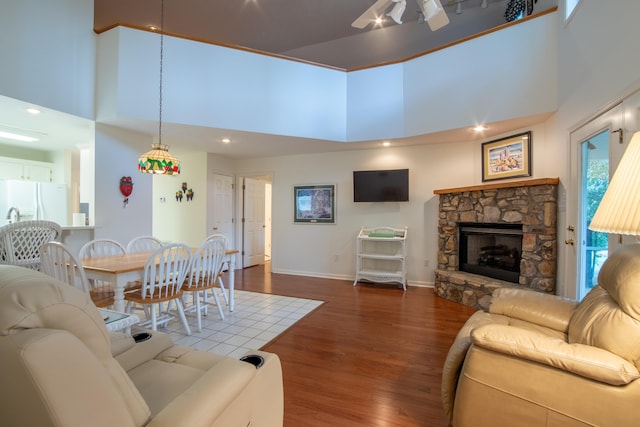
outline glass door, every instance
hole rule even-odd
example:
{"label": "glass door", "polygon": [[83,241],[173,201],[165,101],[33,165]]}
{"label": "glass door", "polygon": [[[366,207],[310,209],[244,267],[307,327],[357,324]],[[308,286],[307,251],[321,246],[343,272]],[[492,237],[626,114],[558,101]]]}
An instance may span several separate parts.
{"label": "glass door", "polygon": [[588,227],[602,198],[623,151],[623,147],[620,143],[621,139],[622,108],[619,104],[571,133],[570,185],[573,189],[568,200],[567,233],[565,240],[566,254],[566,276],[568,283],[575,283],[575,289],[567,289],[569,297],[581,300],[591,288],[596,285],[600,268],[610,252],[615,249],[618,244],[614,236],[589,230]]}
{"label": "glass door", "polygon": [[581,172],[581,203],[580,234],[583,238],[579,245],[580,285],[578,295],[580,299],[597,284],[597,279],[600,268],[608,255],[608,233],[597,232],[587,229],[608,186],[609,180],[609,130],[607,129],[580,143],[582,163]]}

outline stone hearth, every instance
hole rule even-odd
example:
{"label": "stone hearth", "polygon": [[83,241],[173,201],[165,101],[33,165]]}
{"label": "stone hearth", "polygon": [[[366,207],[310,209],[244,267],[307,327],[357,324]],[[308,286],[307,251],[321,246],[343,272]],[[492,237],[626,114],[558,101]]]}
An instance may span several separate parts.
{"label": "stone hearth", "polygon": [[[435,190],[434,193],[440,196],[439,206],[438,267],[435,272],[435,291],[437,295],[449,300],[480,309],[488,308],[493,290],[502,287],[520,287],[548,293],[555,293],[556,282],[557,246],[557,194],[558,178],[546,178],[451,189]],[[522,253],[520,268],[519,284],[459,271],[458,249],[459,223],[499,223],[522,224],[523,230]]]}

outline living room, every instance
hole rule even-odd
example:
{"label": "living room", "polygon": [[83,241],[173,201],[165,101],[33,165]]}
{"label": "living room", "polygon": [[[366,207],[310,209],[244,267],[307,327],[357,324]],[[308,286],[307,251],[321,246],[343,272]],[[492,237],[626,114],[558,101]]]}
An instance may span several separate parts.
{"label": "living room", "polygon": [[[8,13],[0,15],[0,39],[17,41],[0,46],[6,64],[0,82],[2,95],[96,121],[95,144],[95,237],[109,237],[124,241],[136,234],[156,234],[171,240],[174,235],[204,236],[206,232],[206,205],[174,202],[173,195],[183,180],[196,188],[195,203],[205,194],[207,174],[216,173],[238,177],[270,174],[273,178],[273,245],[272,268],[273,272],[344,279],[355,275],[355,238],[361,225],[409,227],[409,285],[431,286],[437,262],[437,198],[433,190],[482,184],[481,142],[526,131],[532,131],[532,178],[559,177],[558,239],[563,242],[577,186],[570,169],[574,153],[569,134],[614,104],[622,103],[627,141],[640,127],[638,100],[640,56],[635,55],[640,4],[626,0],[614,6],[593,0],[583,0],[569,22],[565,22],[562,1],[558,11],[477,40],[403,64],[350,73],[316,69],[308,65],[290,65],[311,74],[308,81],[334,79],[338,103],[319,96],[312,115],[303,116],[297,109],[308,101],[308,93],[294,105],[283,105],[278,120],[260,115],[271,106],[259,95],[265,76],[252,87],[252,96],[243,91],[236,104],[222,104],[198,116],[173,93],[165,99],[167,120],[214,126],[236,122],[267,133],[283,132],[270,126],[284,121],[301,123],[315,115],[330,120],[331,126],[304,135],[304,143],[333,144],[339,140],[341,147],[329,152],[230,159],[222,153],[185,152],[180,149],[179,136],[167,136],[171,149],[183,162],[181,178],[140,176],[136,171],[137,157],[147,149],[154,138],[108,124],[113,111],[125,117],[138,116],[151,122],[156,119],[155,84],[150,82],[141,93],[133,89],[139,82],[132,70],[156,71],[157,61],[132,47],[156,46],[154,35],[118,28],[98,37],[90,31],[94,14],[90,1],[66,0],[67,14],[76,18],[73,22],[52,19],[45,3],[33,0],[10,6],[20,10],[23,21]],[[354,170],[408,168],[410,172],[410,202],[362,205],[353,202],[351,175]],[[293,223],[293,186],[304,184],[336,184],[336,225],[305,225]],[[518,124],[486,140],[472,135],[449,140],[441,132],[466,129],[487,118],[494,123],[515,119]],[[558,244],[557,295],[573,296],[571,251]],[[135,186],[131,201],[125,209],[116,185],[122,176],[134,176]],[[451,75],[455,80],[431,91],[422,81],[435,66],[437,84]],[[398,139],[401,146],[358,148],[359,141]],[[163,196],[176,214],[165,222],[158,214]],[[225,69],[219,80],[233,88],[233,70]],[[132,72],[116,83],[116,63]],[[252,55],[242,54],[243,66],[255,66]],[[430,140],[429,144],[401,144],[404,139]],[[281,70],[289,66],[276,61],[269,66]],[[224,69],[236,55],[225,53]],[[385,100],[370,88],[384,88]],[[178,45],[196,49],[187,42],[173,40]],[[387,110],[389,102],[399,106],[399,110]],[[259,105],[246,114],[244,107]],[[226,94],[222,99],[229,100],[236,94]]]}

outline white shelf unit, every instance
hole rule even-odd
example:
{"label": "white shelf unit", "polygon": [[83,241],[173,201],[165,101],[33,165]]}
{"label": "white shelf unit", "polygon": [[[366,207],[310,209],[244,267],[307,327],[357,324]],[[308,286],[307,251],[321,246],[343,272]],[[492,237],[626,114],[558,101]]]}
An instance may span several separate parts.
{"label": "white shelf unit", "polygon": [[406,266],[407,250],[406,246],[407,228],[402,229],[389,227],[376,227],[370,228],[362,227],[357,237],[356,250],[356,275],[354,287],[360,280],[381,283],[399,283],[406,291]]}

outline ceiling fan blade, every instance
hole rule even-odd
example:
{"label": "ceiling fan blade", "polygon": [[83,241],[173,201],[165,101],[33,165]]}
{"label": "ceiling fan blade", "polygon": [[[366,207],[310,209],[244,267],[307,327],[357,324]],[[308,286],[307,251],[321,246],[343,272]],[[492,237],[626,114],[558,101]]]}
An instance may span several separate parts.
{"label": "ceiling fan blade", "polygon": [[355,28],[363,29],[379,16],[389,7],[393,0],[378,0],[370,7],[351,24]]}
{"label": "ceiling fan blade", "polygon": [[420,9],[424,17],[424,19],[427,23],[432,31],[436,31],[449,23],[449,19],[442,5],[440,0],[417,0]]}

